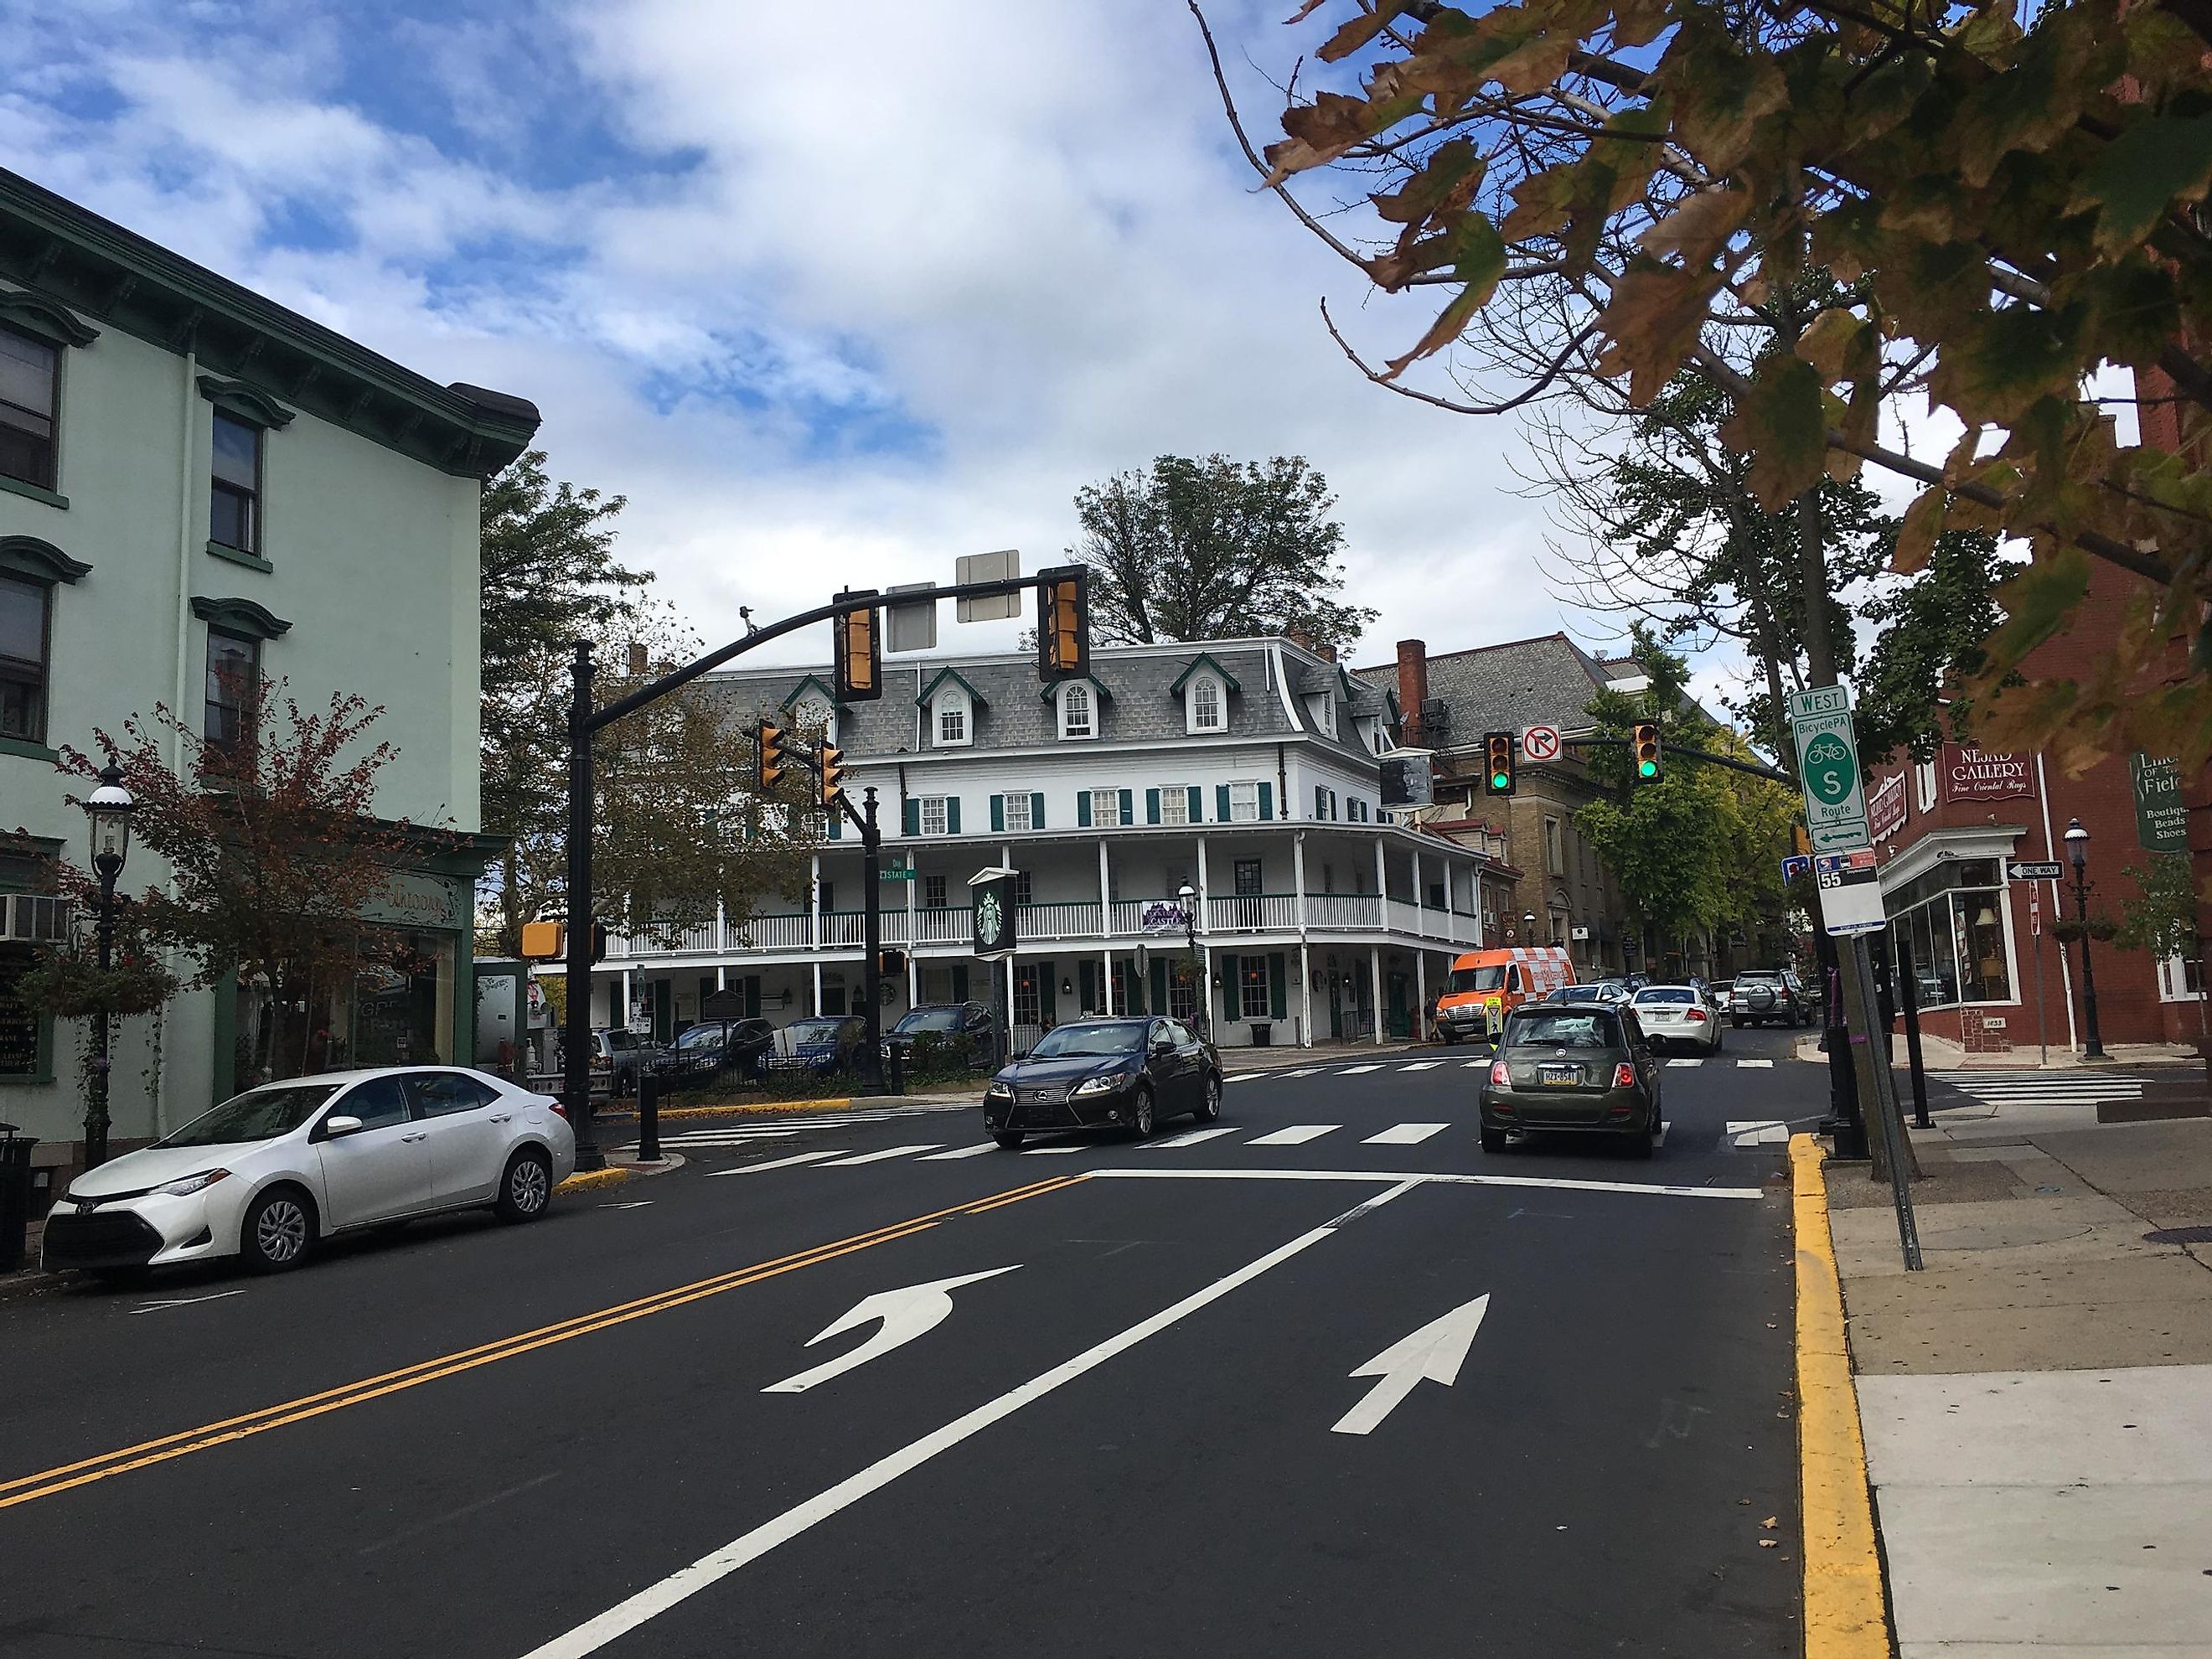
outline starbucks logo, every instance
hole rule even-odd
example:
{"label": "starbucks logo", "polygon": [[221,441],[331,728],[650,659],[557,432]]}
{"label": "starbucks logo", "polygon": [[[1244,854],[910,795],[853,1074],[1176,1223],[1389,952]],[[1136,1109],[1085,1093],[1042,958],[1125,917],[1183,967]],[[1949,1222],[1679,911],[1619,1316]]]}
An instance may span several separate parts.
{"label": "starbucks logo", "polygon": [[1003,930],[1003,913],[999,896],[994,892],[986,892],[978,899],[976,911],[978,937],[988,942],[997,940]]}

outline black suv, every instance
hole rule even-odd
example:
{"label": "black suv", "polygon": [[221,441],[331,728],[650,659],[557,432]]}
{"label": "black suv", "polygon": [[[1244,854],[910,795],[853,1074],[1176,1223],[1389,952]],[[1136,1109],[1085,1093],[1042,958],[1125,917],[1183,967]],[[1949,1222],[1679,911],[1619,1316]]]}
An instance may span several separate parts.
{"label": "black suv", "polygon": [[1736,1026],[1775,1024],[1794,1026],[1809,1025],[1814,1020],[1814,1000],[1793,969],[1749,970],[1738,975],[1730,988],[1729,1008],[1731,1023]]}

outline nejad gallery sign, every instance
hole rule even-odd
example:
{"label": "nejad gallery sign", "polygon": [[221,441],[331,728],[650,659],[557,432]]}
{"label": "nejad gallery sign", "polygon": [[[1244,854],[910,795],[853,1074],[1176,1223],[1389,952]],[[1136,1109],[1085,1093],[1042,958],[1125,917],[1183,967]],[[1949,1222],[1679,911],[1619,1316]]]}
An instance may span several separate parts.
{"label": "nejad gallery sign", "polygon": [[2033,796],[2032,757],[2029,753],[1992,752],[1966,745],[1944,744],[1938,760],[1945,799],[1952,801],[1988,801]]}

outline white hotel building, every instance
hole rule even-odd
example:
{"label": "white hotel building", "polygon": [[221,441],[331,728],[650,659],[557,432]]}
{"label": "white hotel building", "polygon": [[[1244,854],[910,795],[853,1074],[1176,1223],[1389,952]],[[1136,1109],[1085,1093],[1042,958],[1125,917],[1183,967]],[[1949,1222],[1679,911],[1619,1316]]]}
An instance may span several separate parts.
{"label": "white hotel building", "polygon": [[[802,726],[827,722],[844,751],[849,794],[877,789],[887,864],[909,866],[915,878],[881,883],[883,943],[908,957],[884,989],[884,1023],[918,1004],[1007,997],[1018,1049],[1054,1024],[1085,1013],[1164,1010],[1188,1018],[1199,997],[1183,930],[1147,934],[1146,909],[1192,886],[1209,1025],[1220,1043],[1313,1044],[1410,1036],[1453,957],[1498,935],[1497,912],[1510,878],[1502,843],[1471,846],[1389,822],[1379,810],[1379,754],[1392,746],[1390,696],[1288,639],[1101,647],[1088,678],[1046,687],[1028,653],[942,657],[887,663],[881,701],[836,708],[824,670],[753,670],[711,678],[733,726],[770,714]],[[860,848],[848,826],[813,860],[811,895],[696,928],[673,950],[617,935],[594,977],[595,1020],[620,1007],[664,1039],[697,1015],[702,996],[733,988],[753,1011],[779,1020],[857,1010],[863,975]],[[998,988],[970,951],[967,879],[991,865],[1020,872],[1019,947]]]}

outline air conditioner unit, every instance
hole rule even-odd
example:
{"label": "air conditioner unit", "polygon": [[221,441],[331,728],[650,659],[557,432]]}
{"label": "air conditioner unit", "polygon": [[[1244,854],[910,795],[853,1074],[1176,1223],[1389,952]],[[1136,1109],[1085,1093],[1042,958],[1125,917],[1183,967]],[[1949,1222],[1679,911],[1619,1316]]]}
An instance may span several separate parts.
{"label": "air conditioner unit", "polygon": [[35,943],[50,942],[64,938],[68,931],[71,908],[68,900],[58,896],[24,894],[0,895],[0,941]]}

